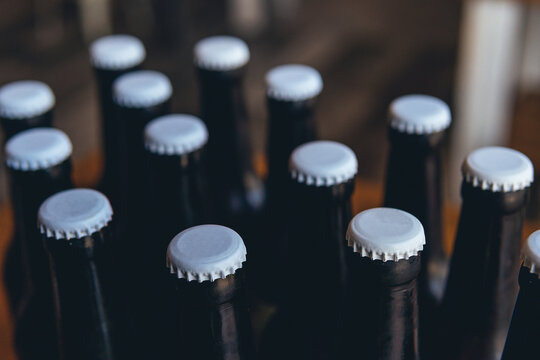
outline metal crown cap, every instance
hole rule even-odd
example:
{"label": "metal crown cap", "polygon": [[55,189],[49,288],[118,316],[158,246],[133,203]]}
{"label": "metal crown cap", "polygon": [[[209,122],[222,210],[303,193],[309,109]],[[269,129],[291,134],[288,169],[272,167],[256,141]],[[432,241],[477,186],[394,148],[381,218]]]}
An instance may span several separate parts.
{"label": "metal crown cap", "polygon": [[50,87],[42,82],[31,80],[23,80],[10,83],[5,85],[0,88],[0,116],[9,119],[23,119],[41,115],[53,108],[55,104],[55,97]]}
{"label": "metal crown cap", "polygon": [[62,239],[67,240],[89,236],[105,227],[111,221],[113,212],[110,203],[106,196],[97,191],[89,189],[71,189],[54,194],[45,200],[39,208],[38,217],[38,222],[41,233],[45,235],[49,238]]}
{"label": "metal crown cap", "polygon": [[94,41],[91,45],[89,50],[90,54],[90,61],[95,68],[106,70],[124,70],[138,65],[142,63],[146,56],[146,52],[144,46],[140,40],[134,36],[117,34],[119,35],[111,35],[102,37]]}
{"label": "metal crown cap", "polygon": [[201,40],[194,46],[194,62],[199,67],[207,70],[224,71],[237,69],[245,65],[250,60],[250,53],[247,44],[239,38],[230,36],[212,36]]}
{"label": "metal crown cap", "polygon": [[447,104],[438,98],[426,95],[406,95],[393,100],[389,107],[389,118],[390,126],[402,133],[415,134],[429,134],[441,131],[449,127],[451,122],[451,115],[450,110]]}
{"label": "metal crown cap", "polygon": [[171,114],[156,118],[146,125],[144,133],[146,149],[152,153],[163,155],[181,155],[192,152],[199,149],[205,145],[208,139],[208,132],[204,123],[197,117],[185,114]]}
{"label": "metal crown cap", "polygon": [[32,171],[44,169],[59,164],[71,156],[72,152],[72,145],[67,135],[60,130],[53,128],[33,128],[19,133],[9,139],[5,146],[6,160],[6,165],[10,168],[17,170],[28,171]]}
{"label": "metal crown cap", "polygon": [[305,65],[289,64],[276,67],[270,70],[266,76],[267,96],[278,100],[289,101],[297,101],[306,100],[315,97],[322,91],[323,83],[321,76],[317,70],[311,67]]}
{"label": "metal crown cap", "polygon": [[340,143],[332,141],[314,141],[302,145],[296,148],[291,155],[289,161],[289,167],[292,178],[307,185],[324,186],[330,186],[346,182],[354,177],[358,169],[357,159],[353,151],[348,147]]}
{"label": "metal crown cap", "polygon": [[231,274],[234,274],[236,270],[242,267],[242,263],[246,261],[247,252],[243,241],[239,234],[229,228],[218,225],[199,225],[183,231],[174,237],[170,243],[167,250],[167,267],[169,267],[171,274],[176,274],[178,278],[183,278],[189,281],[195,280],[199,282],[207,281],[212,281],[223,278]]}
{"label": "metal crown cap", "polygon": [[532,163],[529,158],[520,152],[509,148],[495,147],[485,147],[477,149],[470,153],[465,160],[462,166],[462,172],[464,180],[476,187],[494,192],[508,192],[521,190],[527,187],[533,182],[534,176],[534,171]]}
{"label": "metal crown cap", "polygon": [[404,211],[391,208],[374,208],[360,212],[354,217],[349,224],[346,236],[349,246],[364,257],[368,257],[374,260],[391,261],[397,261],[401,259],[407,259],[418,254],[422,250],[425,243],[425,239],[424,228],[418,219],[412,215]]}
{"label": "metal crown cap", "polygon": [[521,257],[523,262],[523,266],[529,268],[531,273],[536,273],[534,274],[540,275],[540,230],[537,230],[530,235],[524,245],[522,250]]}
{"label": "metal crown cap", "polygon": [[172,86],[170,81],[167,76],[157,71],[145,70],[140,70],[127,73],[119,77],[113,84],[113,94],[115,102],[121,106],[131,108],[139,108],[153,106],[157,105],[166,101],[172,96]]}

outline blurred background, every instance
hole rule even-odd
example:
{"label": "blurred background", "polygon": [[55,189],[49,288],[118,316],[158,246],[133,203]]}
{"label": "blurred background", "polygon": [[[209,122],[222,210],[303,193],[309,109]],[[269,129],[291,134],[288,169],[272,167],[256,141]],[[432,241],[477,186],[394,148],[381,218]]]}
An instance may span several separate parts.
{"label": "blurred background", "polygon": [[[198,89],[192,63],[192,47],[200,38],[211,35],[228,34],[239,36],[248,42],[252,54],[245,85],[245,93],[250,114],[253,146],[259,159],[264,156],[267,121],[264,76],[271,67],[286,63],[303,63],[317,68],[323,76],[324,88],[318,103],[318,118],[321,138],[342,141],[354,149],[359,159],[359,177],[367,183],[383,185],[388,145],[386,139],[386,111],[391,100],[403,94],[422,93],[439,97],[451,106],[454,119],[445,147],[445,184],[447,203],[459,205],[460,164],[467,153],[479,146],[499,144],[511,146],[529,155],[536,167],[540,169],[540,147],[536,144],[540,130],[540,1],[482,0],[233,0],[0,0],[0,85],[20,79],[35,79],[48,83],[56,94],[55,125],[68,133],[74,145],[75,179],[78,185],[92,186],[100,176],[100,124],[96,86],[88,58],[88,45],[97,38],[112,33],[126,33],[140,37],[147,49],[146,68],[162,71],[170,77],[174,87],[173,112],[198,113]],[[8,198],[4,166],[0,170],[0,203],[5,215]],[[0,216],[0,231],[6,239],[7,216]],[[0,348],[9,341],[0,330]],[[537,201],[533,201],[531,216],[536,219]]]}

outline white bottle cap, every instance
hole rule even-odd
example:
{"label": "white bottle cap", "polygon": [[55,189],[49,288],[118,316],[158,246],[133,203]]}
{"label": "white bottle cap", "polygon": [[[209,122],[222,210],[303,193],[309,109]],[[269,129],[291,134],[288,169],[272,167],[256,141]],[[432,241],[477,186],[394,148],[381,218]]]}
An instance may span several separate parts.
{"label": "white bottle cap", "polygon": [[49,238],[62,239],[67,239],[80,238],[91,235],[104,227],[111,221],[113,212],[110,204],[106,196],[99,192],[94,190],[81,188],[68,190],[57,193],[51,196],[44,201],[40,207],[38,214],[38,220],[40,231]]}
{"label": "white bottle cap", "polygon": [[423,95],[406,95],[396,99],[390,104],[389,113],[390,126],[400,132],[411,134],[429,134],[441,131],[449,127],[451,122],[451,114],[448,105],[440,99],[431,96]]}
{"label": "white bottle cap", "polygon": [[10,83],[0,88],[0,117],[11,119],[23,119],[41,115],[52,109],[55,103],[55,97],[50,87],[44,83],[32,80],[24,80]]}
{"label": "white bottle cap", "polygon": [[520,152],[509,148],[501,147],[484,147],[475,150],[468,155],[462,166],[462,172],[465,181],[472,184],[475,187],[479,187],[484,190],[489,190],[493,192],[508,192],[521,190],[529,186],[532,182],[534,178],[534,171],[532,163],[529,158]]}
{"label": "white bottle cap", "polygon": [[249,49],[246,43],[242,40],[238,38],[230,36],[212,36],[201,40],[194,46],[194,61],[197,66],[203,69],[209,70],[220,71],[234,70],[243,66],[249,61],[250,57]]}
{"label": "white bottle cap", "polygon": [[364,257],[368,257],[374,260],[390,261],[397,261],[401,259],[407,259],[418,254],[422,250],[425,243],[425,238],[424,229],[420,221],[412,215],[404,211],[391,208],[373,208],[359,213],[350,222],[346,235],[349,246]]}
{"label": "white bottle cap", "polygon": [[198,118],[194,116],[185,114],[171,114],[156,118],[146,125],[144,133],[145,137],[145,145],[149,152],[164,155],[181,155],[189,153],[199,149],[205,145],[208,139],[208,132],[204,123]]}
{"label": "white bottle cap", "polygon": [[540,230],[537,230],[529,236],[523,247],[521,255],[523,262],[523,266],[529,268],[531,273],[536,273],[534,274],[540,275]]}
{"label": "white bottle cap", "polygon": [[268,97],[284,101],[297,101],[306,100],[315,97],[322,91],[323,83],[321,76],[317,70],[311,67],[304,65],[290,64],[276,67],[270,70],[266,75],[267,95]]}
{"label": "white bottle cap", "polygon": [[330,186],[346,182],[354,177],[358,169],[357,159],[353,151],[348,147],[340,143],[332,141],[314,141],[302,145],[296,148],[290,156],[289,167],[292,178],[297,180],[300,183],[304,183],[308,185],[323,186]]}
{"label": "white bottle cap", "polygon": [[102,37],[94,41],[91,45],[89,50],[90,54],[90,61],[95,68],[106,70],[124,70],[139,65],[144,61],[146,54],[144,46],[138,38],[130,35],[122,35],[111,35]]}
{"label": "white bottle cap", "polygon": [[172,86],[168,77],[161,73],[156,71],[144,70],[140,70],[127,73],[119,77],[113,84],[113,91],[115,102],[121,106],[131,108],[138,108],[154,106],[166,101],[172,96]]}
{"label": "white bottle cap", "polygon": [[26,171],[32,171],[44,169],[58,164],[64,161],[70,157],[72,152],[72,145],[67,135],[60,130],[53,128],[33,128],[19,133],[10,138],[5,145],[6,159],[6,165],[12,169]]}
{"label": "white bottle cap", "polygon": [[218,225],[199,225],[183,231],[174,237],[170,243],[167,250],[167,264],[172,274],[176,274],[178,278],[183,278],[189,281],[195,280],[201,282],[208,280],[212,281],[223,278],[231,274],[234,274],[236,270],[242,267],[242,263],[246,261],[247,252],[243,240],[236,232],[229,228]]}

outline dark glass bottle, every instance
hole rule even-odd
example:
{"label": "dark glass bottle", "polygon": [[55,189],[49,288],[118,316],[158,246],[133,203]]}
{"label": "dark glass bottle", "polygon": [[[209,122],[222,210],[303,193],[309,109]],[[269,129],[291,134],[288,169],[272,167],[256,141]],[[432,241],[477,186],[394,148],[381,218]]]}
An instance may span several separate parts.
{"label": "dark glass bottle", "polygon": [[404,210],[418,218],[424,226],[427,241],[422,254],[422,268],[418,280],[419,284],[420,338],[422,353],[429,358],[433,342],[432,329],[437,326],[437,311],[443,294],[448,268],[448,260],[443,248],[442,237],[441,160],[440,147],[451,120],[450,110],[444,102],[434,97],[423,95],[407,95],[394,100],[389,107],[389,129],[390,151],[387,166],[384,206]]}
{"label": "dark glass bottle", "polygon": [[538,355],[538,339],[540,339],[540,328],[538,325],[540,322],[540,281],[539,277],[540,255],[540,231],[537,231],[530,235],[522,251],[522,257],[523,261],[519,275],[519,284],[520,288],[505,346],[501,360],[526,359],[531,359]]}
{"label": "dark glass bottle", "polygon": [[268,176],[266,183],[267,200],[265,217],[268,240],[264,241],[260,248],[253,249],[252,256],[256,256],[255,270],[257,274],[257,293],[263,292],[266,299],[279,297],[277,286],[271,279],[278,281],[282,276],[276,276],[277,264],[284,260],[287,252],[287,242],[286,238],[287,228],[286,214],[284,210],[288,205],[288,188],[290,177],[288,166],[288,161],[292,152],[297,146],[316,139],[317,131],[315,116],[315,106],[318,95],[322,89],[322,80],[319,73],[313,68],[303,65],[285,65],[274,68],[266,74],[267,94],[267,103],[269,115],[269,133],[267,142]]}
{"label": "dark glass bottle", "polygon": [[171,239],[181,231],[193,226],[205,223],[208,216],[203,161],[204,146],[208,138],[206,127],[201,120],[192,115],[173,114],[160,117],[150,122],[145,129],[145,141],[148,166],[150,206],[151,210],[152,235],[144,246],[146,254],[145,270],[145,278],[139,278],[139,289],[145,288],[141,295],[145,311],[139,313],[141,324],[139,328],[147,330],[144,338],[149,342],[149,357],[164,358],[176,352],[175,334],[177,305],[174,299],[174,290],[170,285],[171,279],[168,271],[163,265],[163,256]]}
{"label": "dark glass bottle", "polygon": [[55,101],[55,97],[50,87],[40,81],[26,80],[24,81],[18,81],[5,85],[0,88],[0,120],[4,134],[4,142],[19,132],[32,128],[41,127],[52,127],[53,111]]}
{"label": "dark glass bottle", "polygon": [[347,246],[345,239],[347,226],[352,216],[351,197],[354,187],[354,176],[357,170],[357,160],[352,150],[342,144],[329,141],[316,141],[299,146],[290,156],[291,174],[293,179],[289,179],[290,205],[286,210],[288,215],[289,247],[287,262],[279,265],[288,270],[282,276],[284,299],[275,316],[269,323],[265,331],[261,345],[261,358],[266,359],[284,358],[289,359],[340,359],[345,331],[345,309],[349,279],[349,268],[346,260]]}
{"label": "dark glass bottle", "polygon": [[464,176],[461,191],[463,201],[447,286],[442,306],[444,331],[442,335],[439,358],[489,360],[500,359],[510,322],[517,293],[517,279],[519,268],[519,254],[525,207],[529,196],[528,188],[533,179],[533,168],[529,159],[524,155],[514,150],[500,147],[485,147],[473,151],[466,159],[462,169]]}
{"label": "dark glass bottle", "polygon": [[201,117],[208,128],[209,136],[207,150],[209,189],[213,200],[217,222],[236,228],[244,234],[248,248],[250,235],[257,226],[255,220],[262,209],[265,197],[263,184],[253,170],[251,146],[249,138],[249,126],[242,86],[246,63],[249,59],[249,51],[246,44],[241,39],[225,36],[217,36],[204,39],[197,43],[194,50],[195,62],[199,81],[200,109]]}
{"label": "dark glass bottle", "polygon": [[347,358],[380,360],[387,359],[419,359],[418,327],[417,278],[421,268],[420,253],[425,243],[424,231],[421,222],[410,214],[401,210],[389,208],[376,208],[361,212],[353,218],[348,229],[347,238],[355,253],[351,254],[352,282],[352,295],[349,307],[350,313],[347,340]]}
{"label": "dark glass bottle", "polygon": [[[136,37],[128,35],[109,35],[98,39],[92,43],[89,49],[90,55],[90,61],[94,70],[98,89],[98,97],[100,106],[102,122],[102,134],[104,150],[104,168],[101,187],[110,199],[115,194],[111,190],[114,173],[114,169],[118,166],[115,162],[118,157],[114,155],[115,147],[115,142],[118,137],[119,129],[114,119],[113,83],[117,78],[126,73],[139,69],[146,56],[144,45]],[[115,199],[111,199],[113,203]]]}
{"label": "dark glass bottle", "polygon": [[112,209],[107,198],[97,191],[88,189],[74,189],[58,193],[48,198],[39,209],[38,221],[50,262],[50,276],[55,286],[54,291],[60,359],[69,360],[106,360],[122,358],[118,344],[119,328],[115,328],[114,295],[117,287],[113,265],[112,234],[109,224],[112,218]]}
{"label": "dark glass bottle", "polygon": [[167,262],[171,272],[175,278],[177,293],[176,299],[179,312],[177,338],[175,342],[176,354],[171,357],[204,360],[219,360],[232,359],[239,360],[254,359],[254,352],[251,335],[251,327],[246,297],[244,263],[246,259],[246,250],[242,238],[231,229],[218,225],[200,225],[183,231],[172,240],[167,251]]}
{"label": "dark glass bottle", "polygon": [[11,194],[14,211],[16,237],[12,247],[7,256],[5,273],[6,285],[14,316],[15,346],[20,359],[47,359],[56,357],[56,345],[55,322],[53,312],[52,285],[48,276],[48,260],[36,226],[38,209],[43,200],[55,193],[72,187],[71,178],[71,163],[70,159],[72,148],[69,138],[59,130],[51,128],[36,128],[21,132],[10,139],[6,145],[6,162],[11,182]]}

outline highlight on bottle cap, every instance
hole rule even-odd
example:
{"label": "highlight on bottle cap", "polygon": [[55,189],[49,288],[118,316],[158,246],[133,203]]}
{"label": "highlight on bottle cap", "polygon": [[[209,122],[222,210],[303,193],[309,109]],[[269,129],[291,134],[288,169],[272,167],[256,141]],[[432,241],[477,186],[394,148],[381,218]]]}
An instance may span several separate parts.
{"label": "highlight on bottle cap", "polygon": [[55,97],[50,87],[42,82],[31,80],[23,80],[10,83],[5,85],[0,88],[0,117],[11,119],[23,119],[41,115],[52,109],[55,104]]}
{"label": "highlight on bottle cap", "polygon": [[170,270],[171,274],[176,274],[178,278],[183,278],[189,281],[214,281],[235,273],[237,269],[242,268],[242,263],[246,261],[247,252],[242,238],[232,229],[219,225],[200,225],[184,230],[173,238],[168,247],[167,252],[167,266]]}
{"label": "highlight on bottle cap", "polygon": [[167,76],[157,71],[145,70],[140,70],[127,73],[119,77],[113,84],[113,94],[115,102],[121,106],[131,108],[139,108],[153,106],[160,104],[168,100],[172,94],[172,86],[170,81]]}
{"label": "highlight on bottle cap", "polygon": [[276,67],[272,69],[266,74],[267,96],[278,100],[289,101],[297,101],[306,100],[315,97],[322,91],[323,83],[321,76],[317,70],[311,67],[305,65],[291,64]]}
{"label": "highlight on bottle cap", "polygon": [[483,147],[475,150],[468,155],[462,166],[462,171],[464,180],[476,187],[494,192],[508,192],[521,190],[529,186],[533,182],[534,176],[534,171],[532,163],[529,158],[520,152],[509,148],[494,146],[492,147]]}
{"label": "highlight on bottle cap", "polygon": [[197,150],[203,147],[206,143],[208,139],[208,132],[204,123],[197,117],[185,114],[170,114],[156,118],[146,125],[144,133],[145,141],[145,147],[149,152],[161,155],[183,155]]}
{"label": "highlight on bottle cap", "polygon": [[118,34],[116,35],[110,35],[99,38],[92,43],[89,50],[90,54],[90,63],[96,68],[106,70],[124,70],[138,65],[142,63],[146,56],[145,48],[142,42],[136,37],[129,35]]}
{"label": "highlight on bottle cap", "polygon": [[249,61],[250,57],[249,49],[246,43],[239,38],[230,36],[212,36],[201,40],[194,46],[194,61],[197,66],[203,69],[209,70],[220,71],[234,70],[243,66]]}
{"label": "highlight on bottle cap", "polygon": [[45,169],[49,167],[54,166],[64,161],[70,157],[72,153],[72,145],[70,140],[66,134],[60,130],[53,128],[33,128],[19,133],[10,138],[5,145],[6,161],[6,165],[10,168],[17,170],[28,171],[33,171]]}
{"label": "highlight on bottle cap", "polygon": [[368,257],[374,260],[391,261],[397,261],[401,259],[407,259],[418,254],[422,250],[425,243],[425,238],[424,229],[420,221],[412,215],[404,211],[391,208],[374,208],[360,212],[354,217],[349,224],[346,236],[349,246],[363,257]]}
{"label": "highlight on bottle cap", "polygon": [[49,238],[62,239],[75,239],[89,236],[105,227],[111,221],[113,213],[110,203],[106,196],[99,192],[91,189],[80,188],[76,189],[66,190],[55,194],[46,199],[39,208],[38,217],[38,221],[40,232]]}
{"label": "highlight on bottle cap", "polygon": [[330,186],[343,183],[353,178],[357,172],[358,165],[356,156],[350,148],[340,143],[332,141],[314,141],[299,146],[292,153],[289,160],[289,168],[292,178],[299,182],[307,185],[322,186]]}
{"label": "highlight on bottle cap", "polygon": [[390,127],[395,129],[402,133],[415,134],[429,134],[441,131],[449,127],[451,122],[451,114],[448,105],[443,101],[435,97],[426,95],[406,95],[393,100],[389,107],[389,117]]}
{"label": "highlight on bottle cap", "polygon": [[540,276],[540,230],[537,230],[530,235],[524,245],[522,250],[521,257],[524,266],[531,270],[529,271],[536,274]]}

